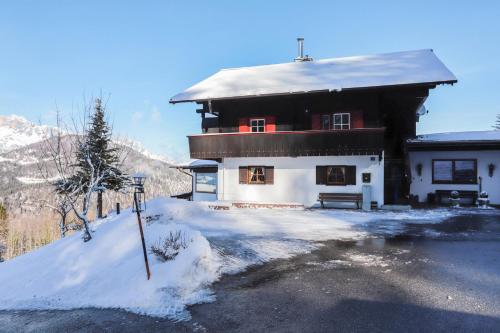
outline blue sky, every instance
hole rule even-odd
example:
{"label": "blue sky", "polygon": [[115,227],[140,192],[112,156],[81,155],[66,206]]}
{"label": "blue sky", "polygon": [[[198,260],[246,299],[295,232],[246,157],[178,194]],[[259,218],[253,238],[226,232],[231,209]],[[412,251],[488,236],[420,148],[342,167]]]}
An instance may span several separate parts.
{"label": "blue sky", "polygon": [[18,114],[36,122],[53,123],[56,104],[67,117],[81,106],[84,96],[98,95],[102,91],[109,99],[108,106],[116,133],[140,141],[151,151],[181,159],[187,157],[188,149],[186,135],[200,132],[196,104],[169,105],[168,100],[175,94],[222,68],[288,62],[296,56],[296,36],[306,37],[306,52],[316,59],[341,56],[371,54],[414,49],[431,48],[459,79],[455,86],[441,86],[432,91],[426,105],[430,112],[417,126],[419,133],[440,131],[489,130],[500,110],[500,2],[476,1],[467,4],[457,1],[343,1],[85,1],[12,1],[0,2],[0,114]]}

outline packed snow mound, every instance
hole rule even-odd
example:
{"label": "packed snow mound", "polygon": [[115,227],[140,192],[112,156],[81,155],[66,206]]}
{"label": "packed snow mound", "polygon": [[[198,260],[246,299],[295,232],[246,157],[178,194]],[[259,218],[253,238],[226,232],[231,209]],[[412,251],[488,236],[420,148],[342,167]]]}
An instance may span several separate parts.
{"label": "packed snow mound", "polygon": [[[145,236],[148,248],[160,238],[179,231],[188,239],[188,247],[180,252],[173,260],[162,262],[149,253],[152,277],[147,281],[138,226],[135,215],[129,212],[109,218],[93,224],[93,239],[87,243],[83,242],[79,233],[53,243],[38,250],[0,264],[0,309],[67,309],[85,307],[112,308],[122,308],[133,312],[157,316],[166,316],[178,319],[185,315],[185,305],[211,300],[212,295],[206,287],[218,277],[218,257],[212,250],[207,239],[198,232],[186,226],[164,221],[155,221],[145,224]],[[159,212],[151,206],[151,212]]]}

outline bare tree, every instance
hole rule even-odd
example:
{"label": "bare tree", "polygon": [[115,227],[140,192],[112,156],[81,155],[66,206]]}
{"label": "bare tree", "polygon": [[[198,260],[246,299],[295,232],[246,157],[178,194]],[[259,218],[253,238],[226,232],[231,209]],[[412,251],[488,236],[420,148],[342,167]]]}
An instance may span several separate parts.
{"label": "bare tree", "polygon": [[59,216],[59,222],[60,238],[65,237],[66,233],[69,229],[77,229],[77,226],[68,226],[68,218],[78,197],[69,195],[60,191],[60,184],[67,182],[69,177],[73,174],[74,170],[72,155],[73,155],[74,144],[72,142],[72,137],[68,132],[66,127],[63,123],[60,110],[56,107],[56,128],[49,129],[45,135],[45,139],[42,143],[42,154],[41,158],[37,164],[40,175],[47,183],[54,185],[54,193],[53,200],[45,200],[44,205],[55,211]]}

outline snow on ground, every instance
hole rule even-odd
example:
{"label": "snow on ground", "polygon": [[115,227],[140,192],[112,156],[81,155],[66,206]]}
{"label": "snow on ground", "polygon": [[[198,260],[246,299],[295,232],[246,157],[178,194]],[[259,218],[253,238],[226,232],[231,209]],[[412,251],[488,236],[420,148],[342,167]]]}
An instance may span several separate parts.
{"label": "snow on ground", "polygon": [[[174,260],[162,262],[149,253],[152,275],[151,281],[147,281],[135,215],[128,210],[120,215],[114,215],[93,224],[93,239],[87,243],[83,242],[79,233],[58,241],[27,254],[0,264],[0,309],[65,309],[85,307],[120,308],[139,313],[176,319],[190,318],[185,306],[196,303],[212,301],[214,297],[209,286],[223,274],[239,272],[251,265],[308,252],[320,246],[318,242],[331,239],[363,239],[370,236],[370,226],[381,224],[386,232],[398,232],[404,220],[414,223],[435,223],[461,211],[439,210],[399,212],[372,212],[325,210],[239,209],[224,211],[211,210],[208,203],[189,202],[181,200],[159,198],[148,202],[146,215],[157,217],[144,225],[148,249],[161,237],[173,232],[180,231],[186,235],[188,245]],[[384,263],[376,258],[362,258],[355,254],[346,260],[367,265],[380,265]],[[333,266],[342,262],[331,262]]]}
{"label": "snow on ground", "polygon": [[39,184],[48,182],[52,182],[57,180],[61,177],[53,177],[46,179],[41,178],[25,177],[16,177],[16,179],[20,182],[24,184]]}

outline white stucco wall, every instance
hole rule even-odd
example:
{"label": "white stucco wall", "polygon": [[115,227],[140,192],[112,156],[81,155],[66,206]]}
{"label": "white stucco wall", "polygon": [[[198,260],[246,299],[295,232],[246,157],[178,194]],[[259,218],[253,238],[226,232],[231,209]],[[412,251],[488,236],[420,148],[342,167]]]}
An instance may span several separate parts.
{"label": "white stucco wall", "polygon": [[[384,161],[379,161],[379,156],[317,156],[313,157],[299,157],[295,158],[289,157],[235,158],[225,158],[219,166],[218,177],[218,200],[271,203],[299,203],[310,206],[317,204],[318,193],[323,192],[356,193],[362,193],[362,173],[371,172],[371,191],[372,201],[377,201],[379,206],[383,204],[384,186]],[[316,169],[317,165],[356,165],[356,185],[336,186],[316,185]],[[239,166],[250,166],[274,166],[274,184],[268,185],[239,184]]]}
{"label": "white stucco wall", "polygon": [[[477,167],[478,177],[482,177],[482,190],[488,192],[491,204],[500,204],[500,150],[495,151],[438,151],[410,152],[410,161],[412,177],[412,181],[410,189],[411,194],[419,196],[419,201],[424,203],[427,199],[427,194],[436,190],[472,190],[479,191],[479,182],[477,184],[432,184],[432,159],[477,159]],[[492,178],[488,176],[488,164],[493,163],[496,167]],[[416,166],[419,162],[422,164],[422,173],[420,177],[417,175]]]}

